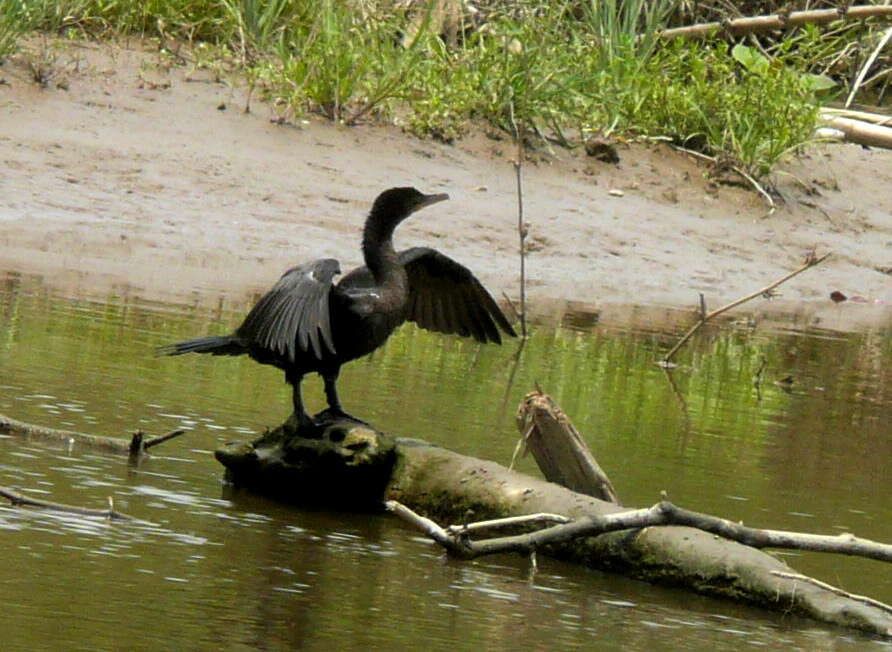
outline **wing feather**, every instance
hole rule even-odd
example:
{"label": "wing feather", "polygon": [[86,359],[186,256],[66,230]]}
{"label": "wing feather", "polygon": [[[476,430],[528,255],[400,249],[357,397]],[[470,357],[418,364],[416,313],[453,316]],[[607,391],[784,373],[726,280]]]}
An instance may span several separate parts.
{"label": "wing feather", "polygon": [[400,252],[400,261],[406,270],[409,284],[409,299],[407,303],[407,319],[416,322],[419,327],[443,333],[455,333],[467,337],[471,336],[482,342],[501,342],[500,330],[511,336],[517,335],[496,302],[470,270],[454,260],[430,248],[417,247]]}
{"label": "wing feather", "polygon": [[333,277],[341,272],[335,259],[322,259],[287,270],[267,294],[262,297],[250,312],[236,332],[238,336],[293,363],[302,354],[321,360],[327,353],[336,354],[331,331],[329,305],[329,300]]}

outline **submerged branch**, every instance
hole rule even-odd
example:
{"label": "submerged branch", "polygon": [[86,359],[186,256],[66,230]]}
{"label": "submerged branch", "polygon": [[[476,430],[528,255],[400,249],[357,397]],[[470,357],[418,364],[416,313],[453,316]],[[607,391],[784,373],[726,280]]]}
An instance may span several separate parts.
{"label": "submerged branch", "polygon": [[701,318],[692,326],[663,358],[662,364],[667,365],[682,346],[709,320],[731,309],[760,296],[771,296],[772,290],[797,275],[824,261],[832,254],[828,253],[818,258],[814,252],[810,252],[802,266],[770,284],[752,293],[710,312]]}
{"label": "submerged branch", "polygon": [[112,520],[134,520],[132,517],[114,509],[113,499],[109,497],[109,509],[95,509],[75,506],[32,498],[26,496],[15,491],[11,488],[0,486],[0,496],[7,498],[15,506],[30,506],[79,515],[106,518]]}
{"label": "submerged branch", "polygon": [[79,444],[92,448],[118,454],[137,455],[143,454],[149,448],[184,434],[184,430],[178,429],[163,435],[145,440],[145,434],[138,430],[129,441],[124,439],[90,434],[41,426],[20,421],[0,413],[0,432],[26,437],[55,442],[70,446],[74,444]]}
{"label": "submerged branch", "polygon": [[829,591],[846,598],[858,602],[877,608],[886,612],[892,614],[892,606],[869,597],[861,595],[853,594],[844,590],[811,577],[796,573],[787,573],[780,571],[772,571],[772,575],[779,577],[805,582]]}

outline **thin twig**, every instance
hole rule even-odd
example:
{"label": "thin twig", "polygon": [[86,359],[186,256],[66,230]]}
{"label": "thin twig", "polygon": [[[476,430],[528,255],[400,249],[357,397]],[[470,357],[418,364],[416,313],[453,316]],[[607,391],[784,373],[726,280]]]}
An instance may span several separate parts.
{"label": "thin twig", "polygon": [[564,515],[545,513],[537,513],[539,514],[526,515],[481,521],[459,525],[450,525],[445,528],[446,533],[453,536],[460,534],[467,534],[484,530],[498,529],[525,525],[567,523],[572,520]]}
{"label": "thin twig", "polygon": [[108,509],[94,509],[75,506],[32,498],[26,496],[17,492],[11,488],[0,486],[0,496],[7,498],[15,506],[31,506],[86,516],[102,517],[112,520],[134,520],[132,517],[114,509],[111,497]]}
{"label": "thin twig", "polygon": [[892,37],[892,27],[888,27],[886,31],[876,47],[863,65],[856,79],[844,105],[846,109],[850,106],[854,98],[861,86],[867,73],[872,66],[879,54]]}
{"label": "thin twig", "polygon": [[513,130],[513,135],[517,149],[517,154],[513,164],[515,170],[518,208],[518,226],[520,261],[520,313],[521,335],[525,340],[527,336],[526,321],[526,311],[525,288],[526,284],[525,273],[525,241],[528,231],[527,227],[524,223],[522,169],[524,156],[523,139],[523,133],[519,130],[515,119],[513,101],[509,106],[509,114]]}
{"label": "thin twig", "polygon": [[741,168],[736,165],[731,168],[745,179],[765,198],[768,203],[770,208],[768,213],[765,217],[772,215],[776,209],[776,205],[770,194],[759,184],[757,180],[746,172]]}
{"label": "thin twig", "polygon": [[[769,211],[766,217],[774,213],[776,209],[776,205],[772,197],[754,177],[738,166],[731,166],[731,169],[738,174],[745,180],[765,199],[769,205]],[[710,156],[675,144],[669,144],[672,148],[696,158],[709,162],[717,166],[719,162],[717,157]]]}
{"label": "thin twig", "polygon": [[717,162],[717,157],[710,156],[694,150],[670,143],[671,148],[697,158],[716,164]]}
{"label": "thin twig", "polygon": [[520,313],[517,309],[513,302],[507,294],[503,291],[502,295],[509,307],[512,313],[517,320],[520,321],[521,317]]}
{"label": "thin twig", "polygon": [[144,442],[143,448],[147,449],[182,435],[187,431],[180,429],[176,429],[164,435],[155,437]]}
{"label": "thin twig", "polygon": [[668,353],[663,357],[662,364],[668,364],[680,348],[709,320],[731,309],[760,296],[769,295],[773,289],[802,272],[826,260],[832,254],[828,253],[818,258],[811,252],[802,266],[778,280],[752,293],[708,313],[692,326]]}

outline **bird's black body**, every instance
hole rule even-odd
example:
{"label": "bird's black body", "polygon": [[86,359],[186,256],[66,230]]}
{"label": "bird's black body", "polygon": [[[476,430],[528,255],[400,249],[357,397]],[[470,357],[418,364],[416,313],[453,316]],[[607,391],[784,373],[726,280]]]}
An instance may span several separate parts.
{"label": "bird's black body", "polygon": [[289,269],[269,292],[263,296],[232,335],[198,338],[160,348],[160,352],[169,356],[192,352],[220,355],[249,355],[260,363],[273,365],[283,370],[294,389],[293,399],[295,414],[301,426],[313,423],[302,407],[300,381],[305,374],[316,371],[323,377],[331,416],[348,416],[341,409],[335,385],[341,364],[370,353],[383,344],[397,327],[409,319],[427,330],[470,336],[482,342],[502,342],[499,329],[514,337],[515,332],[493,299],[468,269],[433,249],[418,247],[396,253],[391,239],[397,225],[418,209],[449,198],[445,195],[425,195],[412,188],[391,188],[377,197],[365,224],[362,247],[366,266],[354,269],[334,285],[333,279],[340,271],[337,260],[323,259]]}

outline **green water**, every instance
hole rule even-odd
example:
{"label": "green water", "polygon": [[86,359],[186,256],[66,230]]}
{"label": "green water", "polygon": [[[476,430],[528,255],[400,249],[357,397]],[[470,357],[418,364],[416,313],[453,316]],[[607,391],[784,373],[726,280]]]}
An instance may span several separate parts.
{"label": "green water", "polygon": [[[0,411],[23,421],[123,437],[139,428],[156,435],[180,426],[190,431],[135,468],[119,457],[55,448],[0,435],[0,484],[61,502],[101,508],[113,495],[116,507],[149,523],[110,523],[0,506],[4,564],[0,564],[0,649],[440,649],[736,649],[744,644],[792,649],[882,647],[881,643],[838,629],[543,560],[534,576],[523,559],[508,556],[463,563],[447,561],[435,547],[391,517],[300,510],[227,489],[211,452],[224,441],[249,438],[287,416],[290,394],[279,372],[246,360],[199,357],[154,358],[157,344],[232,329],[251,301],[221,297],[217,310],[149,303],[129,294],[98,301],[54,294],[37,279],[9,273],[0,281]],[[514,410],[536,382],[560,403],[589,443],[626,505],[650,505],[665,491],[676,504],[765,527],[835,534],[846,529],[868,538],[892,542],[892,475],[887,471],[892,452],[892,328],[855,332],[725,325],[704,331],[679,357],[680,367],[669,375],[652,363],[679,335],[656,324],[645,330],[606,329],[595,324],[584,330],[538,328],[520,354],[513,345],[486,347],[405,327],[377,354],[344,367],[340,385],[344,408],[394,434],[425,438],[461,452],[508,463],[515,444]],[[784,554],[791,566],[851,591],[892,603],[892,570],[876,562],[813,554]],[[306,401],[316,410],[324,405],[320,382],[314,377],[304,383]],[[764,359],[763,384],[755,389],[752,378]],[[788,375],[795,379],[788,389],[771,382]],[[568,323],[593,323],[592,316],[576,315]],[[522,460],[521,470],[536,473],[530,461]]]}

